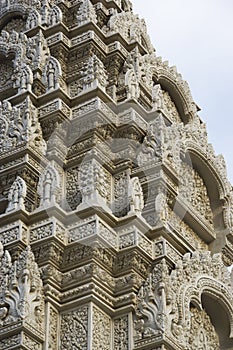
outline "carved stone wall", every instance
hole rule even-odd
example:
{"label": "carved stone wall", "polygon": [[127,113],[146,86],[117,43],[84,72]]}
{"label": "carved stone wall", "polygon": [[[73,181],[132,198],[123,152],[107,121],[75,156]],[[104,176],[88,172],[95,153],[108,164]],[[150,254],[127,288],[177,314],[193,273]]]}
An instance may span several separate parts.
{"label": "carved stone wall", "polygon": [[176,68],[157,56],[147,33],[145,21],[133,13],[133,4],[128,0],[1,0],[0,5],[0,278],[0,349],[29,350],[160,350],[233,349],[233,307],[232,282],[227,268],[233,262],[233,193],[231,185],[227,179],[223,156],[217,156],[208,141],[206,128],[199,116],[188,85]]}

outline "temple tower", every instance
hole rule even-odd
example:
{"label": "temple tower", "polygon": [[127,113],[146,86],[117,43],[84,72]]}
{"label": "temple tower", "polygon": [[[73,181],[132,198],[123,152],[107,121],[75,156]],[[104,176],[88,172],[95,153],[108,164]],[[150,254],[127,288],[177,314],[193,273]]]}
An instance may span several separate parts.
{"label": "temple tower", "polygon": [[222,156],[215,155],[212,145],[208,143],[206,128],[198,115],[199,108],[193,100],[187,83],[176,69],[157,56],[147,34],[145,22],[134,14],[130,0],[1,0],[0,8],[0,350],[14,350],[228,350],[233,349],[233,305],[232,284],[228,267],[233,264],[233,191],[227,178],[225,162]]}

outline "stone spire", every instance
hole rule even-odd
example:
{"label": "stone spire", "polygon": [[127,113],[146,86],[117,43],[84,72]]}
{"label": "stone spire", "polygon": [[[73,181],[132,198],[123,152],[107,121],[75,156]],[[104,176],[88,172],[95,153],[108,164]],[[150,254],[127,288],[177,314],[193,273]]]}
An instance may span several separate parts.
{"label": "stone spire", "polygon": [[133,12],[131,0],[3,0],[0,4],[0,282],[0,349],[36,350],[160,350],[229,349],[233,347],[233,315],[232,282],[227,268],[233,261],[233,193],[227,175],[223,156],[217,156],[208,141],[206,127],[198,115],[198,108],[193,100],[188,84],[174,66],[158,57],[147,33],[145,21]]}

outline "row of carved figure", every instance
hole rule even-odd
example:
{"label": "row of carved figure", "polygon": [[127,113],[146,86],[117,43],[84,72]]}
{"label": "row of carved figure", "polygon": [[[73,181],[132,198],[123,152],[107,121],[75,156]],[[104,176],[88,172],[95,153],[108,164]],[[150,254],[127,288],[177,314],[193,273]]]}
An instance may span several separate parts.
{"label": "row of carved figure", "polygon": [[[0,38],[0,44],[2,51],[6,54],[14,52],[16,56],[15,59],[13,79],[15,88],[21,93],[27,90],[31,92],[35,77],[41,80],[44,85],[46,91],[50,91],[59,87],[70,94],[73,97],[90,88],[98,86],[105,90],[108,84],[108,74],[103,62],[94,54],[82,63],[82,69],[79,69],[79,76],[77,81],[77,71],[73,69],[72,74],[75,75],[69,86],[66,86],[60,63],[55,58],[51,56],[47,41],[44,37],[41,29],[34,37],[28,38],[22,31],[20,34],[13,30],[9,32],[3,29]],[[196,108],[191,96],[188,85],[177,72],[174,67],[170,67],[162,61],[160,57],[155,56],[151,48],[148,54],[142,55],[139,50],[138,46],[127,54],[122,71],[114,77],[118,80],[117,87],[125,86],[125,94],[127,99],[138,99],[141,92],[141,85],[144,84],[152,95],[150,103],[153,105],[154,110],[166,108],[166,104],[164,100],[164,94],[159,84],[153,82],[161,75],[169,76],[169,79],[173,80],[185,98],[190,112],[196,114]],[[135,20],[134,16],[130,19],[126,16],[133,16],[129,12],[117,14],[111,17],[110,34],[120,29],[120,33],[122,33],[123,22],[126,26]],[[141,25],[140,33],[145,33],[145,28]],[[70,46],[72,41],[67,38],[67,45]],[[116,99],[115,92],[112,97]],[[174,108],[169,112],[174,113]],[[139,41],[140,36],[135,39]],[[9,67],[9,71],[13,67]],[[173,118],[177,118],[176,114]],[[119,91],[119,98],[121,98]]]}
{"label": "row of carved figure", "polygon": [[[96,24],[98,23],[96,8],[90,0],[80,0],[75,3],[76,7],[79,3],[79,6],[75,13],[72,13],[72,23],[67,22],[67,12],[62,12],[61,8],[54,4],[52,0],[51,1],[45,0],[42,5],[38,0],[32,7],[32,4],[27,4],[28,0],[20,4],[21,8],[24,6],[28,14],[25,26],[25,30],[29,30],[41,26],[45,27],[45,28],[53,26],[63,22],[67,26],[77,27],[89,22]],[[103,32],[111,34],[115,32],[120,33],[127,40],[132,42],[136,40],[140,42],[140,44],[146,43],[153,53],[153,49],[148,36],[146,33],[146,27],[145,22],[132,13],[132,7],[129,0],[125,0],[123,1],[117,1],[119,6],[123,8],[121,2],[125,2],[124,11],[119,13],[116,8],[106,9],[102,3],[102,9],[108,16],[111,15],[107,24],[102,28]],[[17,8],[17,4],[21,0],[17,0],[14,4],[8,5],[8,8],[13,7]],[[7,7],[7,5],[0,4],[0,14],[3,7]],[[143,35],[144,43],[142,37]]]}
{"label": "row of carved figure", "polygon": [[[101,191],[106,184],[103,182],[101,186],[101,178],[104,173],[100,170],[96,179],[90,171],[86,172],[86,164],[81,170],[79,176],[79,184],[82,196],[82,202],[78,207],[79,210],[89,207],[100,207],[107,211],[111,209],[107,206],[106,197]],[[48,165],[40,177],[38,188],[38,193],[41,199],[40,202],[40,208],[46,208],[58,204],[61,199],[61,181],[60,176],[54,166]],[[8,213],[17,210],[25,210],[25,200],[27,192],[27,186],[24,180],[19,175],[10,188],[8,195],[8,205],[6,211]],[[129,182],[128,198],[129,210],[128,215],[141,215],[144,205],[144,198],[142,188],[138,177],[133,177]]]}

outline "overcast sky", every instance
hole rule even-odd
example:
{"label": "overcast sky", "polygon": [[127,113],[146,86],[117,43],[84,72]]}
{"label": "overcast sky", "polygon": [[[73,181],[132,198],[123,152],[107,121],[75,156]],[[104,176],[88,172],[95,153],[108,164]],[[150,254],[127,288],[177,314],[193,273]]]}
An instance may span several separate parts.
{"label": "overcast sky", "polygon": [[206,124],[210,142],[212,143],[217,154],[222,152],[227,163],[228,177],[233,185],[233,108],[232,104],[233,100],[233,0],[132,0],[135,12],[146,20],[148,31],[155,48],[157,56],[162,56],[164,60],[169,60],[170,65],[176,65],[183,78],[188,81],[194,100],[203,110],[198,114]]}

